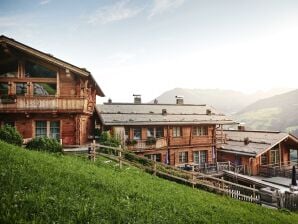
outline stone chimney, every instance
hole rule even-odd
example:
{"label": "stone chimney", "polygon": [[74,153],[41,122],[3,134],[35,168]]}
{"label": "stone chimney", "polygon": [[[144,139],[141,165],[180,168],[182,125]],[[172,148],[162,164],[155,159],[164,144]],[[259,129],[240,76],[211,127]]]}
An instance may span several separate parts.
{"label": "stone chimney", "polygon": [[112,104],[112,99],[110,97],[108,100],[108,104]]}
{"label": "stone chimney", "polygon": [[134,98],[134,104],[141,104],[141,95],[139,94],[133,94]]}
{"label": "stone chimney", "polygon": [[184,104],[184,100],[183,96],[175,96],[176,100],[176,104],[179,105],[183,105]]}
{"label": "stone chimney", "polygon": [[167,110],[166,109],[162,109],[162,114],[163,116],[167,115]]}
{"label": "stone chimney", "polygon": [[239,123],[238,126],[238,131],[245,131],[245,123]]}

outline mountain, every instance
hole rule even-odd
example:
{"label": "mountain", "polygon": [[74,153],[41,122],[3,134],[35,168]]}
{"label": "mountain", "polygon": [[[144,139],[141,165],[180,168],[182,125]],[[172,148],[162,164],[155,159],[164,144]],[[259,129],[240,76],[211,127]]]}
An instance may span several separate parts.
{"label": "mountain", "polygon": [[165,92],[156,98],[159,103],[175,103],[175,96],[179,95],[184,97],[184,103],[195,104],[207,104],[212,106],[221,112],[228,114],[232,114],[243,109],[245,107],[257,101],[257,100],[272,96],[289,90],[282,89],[273,89],[267,92],[259,91],[253,94],[245,94],[239,91],[216,89],[194,89],[176,88]]}
{"label": "mountain", "polygon": [[290,132],[298,136],[298,88],[296,90],[264,99],[258,101],[249,105],[233,116],[237,121],[244,122],[246,126],[253,129],[270,130],[279,130],[283,131]]}

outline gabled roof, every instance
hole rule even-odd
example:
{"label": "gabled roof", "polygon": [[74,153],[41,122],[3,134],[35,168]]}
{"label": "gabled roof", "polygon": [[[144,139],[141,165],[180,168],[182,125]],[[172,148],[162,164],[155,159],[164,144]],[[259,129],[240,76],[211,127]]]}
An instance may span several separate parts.
{"label": "gabled roof", "polygon": [[50,63],[63,68],[68,69],[73,72],[79,75],[89,77],[94,80],[98,94],[99,94],[104,97],[104,93],[96,82],[91,73],[84,68],[80,68],[76,66],[57,58],[47,53],[38,50],[28,46],[15,40],[10,38],[3,35],[1,35],[0,38],[0,44],[6,44],[26,53],[31,55],[37,58],[39,58]]}
{"label": "gabled roof", "polygon": [[[295,136],[285,133],[281,132],[265,131],[248,131],[228,130],[224,130],[224,134],[226,134],[226,143],[221,145],[218,149],[220,151],[237,154],[252,156],[256,157],[266,152],[281,142],[287,139],[290,139],[296,143],[298,148],[298,140]],[[245,144],[245,140],[243,140],[247,138],[249,140],[248,144]]]}
{"label": "gabled roof", "polygon": [[[103,124],[108,126],[127,125],[169,125],[176,124],[180,125],[193,124],[235,124],[235,122],[226,116],[217,112],[214,108],[206,105],[201,105],[185,104],[181,105],[173,104],[142,104],[120,103],[112,103],[110,104],[97,105],[96,109],[99,116]],[[166,109],[166,113],[164,116],[161,112]],[[209,115],[207,114],[207,110],[212,113]]]}

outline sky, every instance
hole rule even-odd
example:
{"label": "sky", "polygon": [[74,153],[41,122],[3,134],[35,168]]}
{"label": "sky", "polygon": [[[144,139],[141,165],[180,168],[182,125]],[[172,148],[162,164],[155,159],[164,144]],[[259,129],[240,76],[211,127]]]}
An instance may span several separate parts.
{"label": "sky", "polygon": [[51,54],[61,59],[78,66],[86,68],[91,72],[106,95],[105,102],[109,97],[114,101],[132,102],[134,94],[142,94],[143,102],[150,101],[164,92],[173,88],[210,89],[230,89],[250,93],[259,90],[269,90],[273,88],[298,88],[298,0],[156,0],[84,0],[0,0],[0,33],[32,47]]}

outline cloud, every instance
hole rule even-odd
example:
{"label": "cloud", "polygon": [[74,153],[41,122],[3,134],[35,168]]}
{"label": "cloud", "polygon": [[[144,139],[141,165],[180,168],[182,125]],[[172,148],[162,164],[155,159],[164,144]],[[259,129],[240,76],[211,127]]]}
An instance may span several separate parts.
{"label": "cloud", "polygon": [[133,6],[131,6],[130,1],[131,0],[123,0],[119,1],[114,4],[101,7],[97,9],[95,13],[90,16],[88,20],[88,23],[93,24],[107,24],[107,23],[119,21],[134,17],[140,13],[140,12],[144,9],[139,7]]}
{"label": "cloud", "polygon": [[43,0],[38,3],[41,5],[45,5],[51,2],[51,0]]}
{"label": "cloud", "polygon": [[153,8],[152,9],[148,17],[149,18],[150,18],[156,15],[161,14],[167,11],[173,10],[181,6],[185,1],[186,0],[154,0]]}

